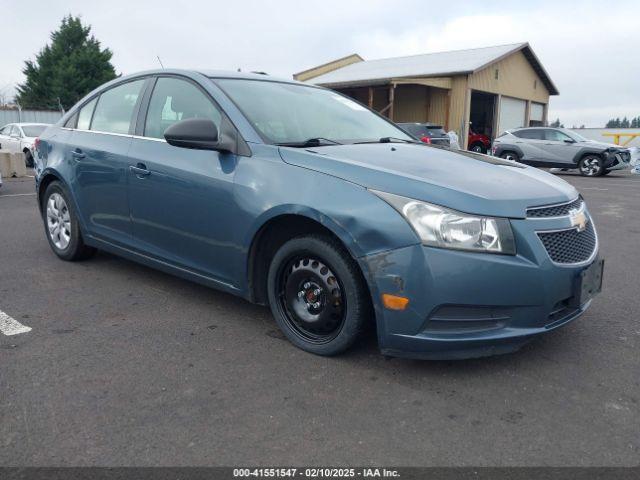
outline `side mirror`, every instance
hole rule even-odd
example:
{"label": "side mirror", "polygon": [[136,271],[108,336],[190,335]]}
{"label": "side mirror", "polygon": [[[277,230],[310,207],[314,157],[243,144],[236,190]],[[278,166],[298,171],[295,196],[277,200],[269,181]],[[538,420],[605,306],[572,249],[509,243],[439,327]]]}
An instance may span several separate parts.
{"label": "side mirror", "polygon": [[203,150],[211,150],[228,151],[229,147],[222,144],[219,140],[218,130],[214,122],[208,119],[191,118],[177,122],[166,129],[164,133],[164,136],[168,144],[178,147]]}

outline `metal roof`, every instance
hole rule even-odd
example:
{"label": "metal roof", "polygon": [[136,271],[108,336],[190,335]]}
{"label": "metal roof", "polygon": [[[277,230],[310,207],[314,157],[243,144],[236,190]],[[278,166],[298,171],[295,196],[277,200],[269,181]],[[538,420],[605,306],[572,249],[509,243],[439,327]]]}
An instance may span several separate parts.
{"label": "metal roof", "polygon": [[471,49],[371,60],[354,63],[310,79],[306,82],[326,86],[335,86],[378,81],[387,81],[395,78],[444,76],[474,73],[514,53],[521,51],[541,78],[551,94],[558,94],[557,89],[528,44],[520,43]]}

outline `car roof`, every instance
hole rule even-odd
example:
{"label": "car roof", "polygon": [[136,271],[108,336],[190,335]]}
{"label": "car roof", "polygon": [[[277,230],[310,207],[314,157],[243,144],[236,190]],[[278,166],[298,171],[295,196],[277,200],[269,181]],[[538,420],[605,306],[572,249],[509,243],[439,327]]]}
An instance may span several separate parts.
{"label": "car roof", "polygon": [[212,79],[236,79],[255,80],[271,82],[286,83],[301,85],[309,87],[314,87],[316,86],[290,79],[272,76],[261,72],[239,72],[209,69],[155,69],[137,72],[114,79],[119,82],[125,79],[133,78],[141,76],[168,74],[185,74],[189,75],[198,74],[205,76]]}

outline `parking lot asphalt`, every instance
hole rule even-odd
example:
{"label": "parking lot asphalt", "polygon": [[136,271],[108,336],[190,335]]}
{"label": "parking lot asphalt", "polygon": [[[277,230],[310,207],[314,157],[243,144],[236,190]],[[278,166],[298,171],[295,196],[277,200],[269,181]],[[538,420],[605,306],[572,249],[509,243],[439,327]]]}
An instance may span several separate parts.
{"label": "parking lot asphalt", "polygon": [[82,263],[60,262],[48,247],[35,201],[32,178],[6,179],[0,191],[0,310],[33,330],[12,336],[0,335],[0,466],[300,465],[493,466],[636,465],[640,464],[640,177],[625,172],[594,179],[568,174],[562,176],[580,190],[594,214],[606,263],[604,289],[584,317],[530,344],[515,354],[468,361],[442,362],[389,359],[380,355],[372,335],[341,357],[323,358],[300,351],[283,339],[267,309],[104,253]]}

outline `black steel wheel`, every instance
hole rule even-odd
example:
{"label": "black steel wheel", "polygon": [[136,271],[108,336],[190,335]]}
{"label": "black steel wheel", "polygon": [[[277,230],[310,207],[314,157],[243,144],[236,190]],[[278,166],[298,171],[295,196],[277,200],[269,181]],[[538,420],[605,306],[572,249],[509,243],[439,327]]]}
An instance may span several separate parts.
{"label": "black steel wheel", "polygon": [[30,151],[26,150],[28,151],[24,153],[25,159],[25,164],[27,168],[33,168],[34,166],[34,160],[32,155]]}
{"label": "black steel wheel", "polygon": [[273,258],[268,275],[269,304],[280,328],[290,341],[302,349],[321,355],[335,355],[347,349],[358,337],[368,317],[369,307],[368,292],[356,263],[338,242],[328,237],[312,235],[292,239],[283,245]]}

